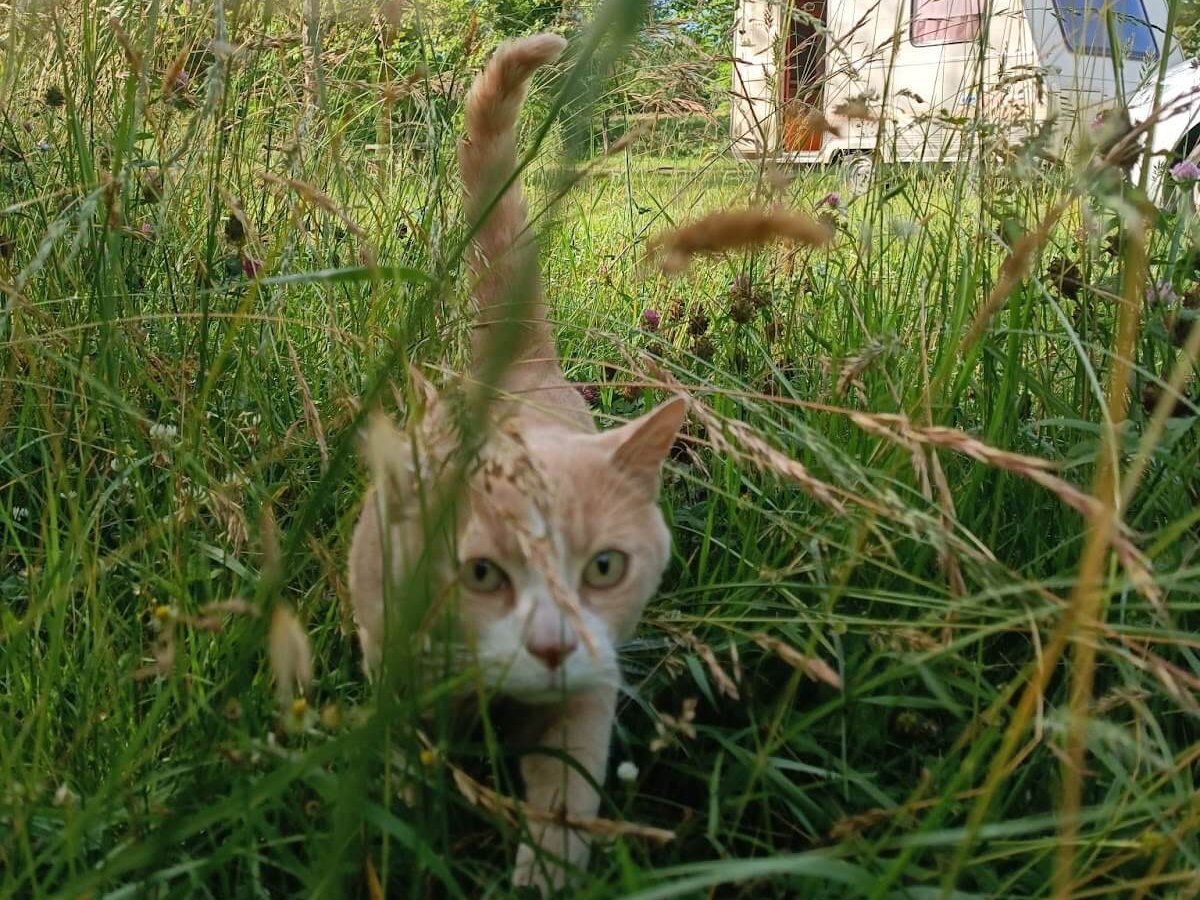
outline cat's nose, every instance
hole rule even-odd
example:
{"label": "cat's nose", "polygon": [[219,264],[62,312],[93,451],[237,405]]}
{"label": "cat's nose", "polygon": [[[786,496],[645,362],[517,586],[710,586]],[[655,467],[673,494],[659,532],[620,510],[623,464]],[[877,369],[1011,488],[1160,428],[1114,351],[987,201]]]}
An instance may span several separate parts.
{"label": "cat's nose", "polygon": [[560,667],[562,663],[577,647],[578,641],[574,634],[568,633],[549,641],[530,640],[526,645],[528,652],[543,663],[549,671],[554,672]]}

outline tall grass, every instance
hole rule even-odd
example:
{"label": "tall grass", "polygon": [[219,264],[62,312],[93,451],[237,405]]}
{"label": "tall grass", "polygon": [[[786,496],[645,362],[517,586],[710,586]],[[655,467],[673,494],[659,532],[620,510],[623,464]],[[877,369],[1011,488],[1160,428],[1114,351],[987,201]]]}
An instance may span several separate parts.
{"label": "tall grass", "polygon": [[[663,844],[632,831],[601,843],[580,896],[1195,896],[1200,890],[1197,436],[1194,219],[1186,211],[1124,222],[1115,252],[1106,251],[1105,172],[1033,165],[1032,155],[943,166],[880,167],[866,195],[832,204],[838,172],[775,173],[730,162],[722,145],[678,165],[641,152],[636,141],[566,180],[555,126],[527,171],[568,375],[588,387],[601,420],[633,416],[678,384],[698,401],[664,491],[676,552],[666,583],[622,659],[628,682],[612,746],[627,780],[610,777],[601,815],[675,833]],[[350,14],[322,19],[249,5],[106,7],[7,7],[0,84],[0,885],[3,896],[505,896],[521,817],[478,785],[515,795],[514,762],[503,753],[502,712],[449,710],[445,691],[373,692],[362,677],[347,602],[343,560],[364,482],[355,437],[362,410],[404,388],[404,361],[461,371],[466,324],[453,144],[460,91],[495,36],[485,22],[456,40],[429,43],[418,26],[403,37]],[[668,279],[646,261],[647,241],[697,215],[763,198],[832,216],[838,234],[830,250],[762,249],[715,258]],[[294,608],[312,643],[315,677],[305,697],[280,704],[266,657],[272,609]],[[555,91],[543,83],[529,117],[533,135]],[[632,5],[608,5],[618,31]],[[1178,367],[1185,398],[1163,389]]]}

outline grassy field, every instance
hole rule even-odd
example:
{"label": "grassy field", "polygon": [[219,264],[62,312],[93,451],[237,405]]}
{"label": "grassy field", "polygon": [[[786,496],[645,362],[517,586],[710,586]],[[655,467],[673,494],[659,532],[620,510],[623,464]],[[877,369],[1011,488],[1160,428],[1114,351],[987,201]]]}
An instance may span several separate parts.
{"label": "grassy field", "polygon": [[[593,165],[566,190],[555,128],[528,171],[568,375],[588,387],[600,421],[631,416],[660,399],[663,370],[698,400],[664,490],[676,557],[636,639],[622,651],[626,677],[603,816],[675,833],[665,844],[631,832],[601,843],[579,897],[1193,897],[1200,893],[1200,487],[1195,395],[1196,226],[1185,212],[1150,219],[1145,234],[1107,172],[1028,167],[1022,156],[947,167],[880,170],[866,196],[835,198],[837,172],[778,173],[732,163],[720,145],[683,163],[630,148]],[[466,323],[460,266],[464,237],[452,158],[460,86],[496,36],[473,34],[473,54],[407,48],[455,79],[430,82],[363,20],[322,25],[242,6],[121,12],[78,4],[58,15],[35,6],[0,7],[0,590],[0,895],[7,897],[504,896],[520,824],[474,782],[512,794],[516,769],[488,727],[458,727],[439,692],[376,697],[362,675],[347,608],[344,559],[365,478],[355,448],[359,412],[402,388],[406,360],[435,372],[462,367]],[[755,200],[832,216],[838,235],[829,251],[763,249],[704,262],[669,280],[646,262],[646,240],[699,213]],[[314,679],[302,701],[280,704],[266,653],[273,608],[293,609],[311,641]],[[531,105],[529,134],[551,100],[544,84]]]}

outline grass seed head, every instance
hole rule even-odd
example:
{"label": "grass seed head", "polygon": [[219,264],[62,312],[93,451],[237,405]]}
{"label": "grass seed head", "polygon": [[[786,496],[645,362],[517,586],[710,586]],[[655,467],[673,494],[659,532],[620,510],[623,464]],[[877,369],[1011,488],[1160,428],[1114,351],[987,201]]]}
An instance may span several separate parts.
{"label": "grass seed head", "polygon": [[312,657],[307,635],[297,618],[285,604],[281,603],[276,605],[272,618],[268,635],[268,651],[271,668],[275,679],[277,695],[281,705],[290,705],[297,687],[302,693],[312,680]]}
{"label": "grass seed head", "polygon": [[658,236],[649,245],[650,253],[658,256],[660,267],[667,273],[677,274],[687,269],[693,257],[698,255],[711,256],[727,251],[780,243],[815,247],[827,245],[834,235],[831,227],[808,216],[779,209],[749,208],[741,210],[728,210],[711,213],[690,224]]}

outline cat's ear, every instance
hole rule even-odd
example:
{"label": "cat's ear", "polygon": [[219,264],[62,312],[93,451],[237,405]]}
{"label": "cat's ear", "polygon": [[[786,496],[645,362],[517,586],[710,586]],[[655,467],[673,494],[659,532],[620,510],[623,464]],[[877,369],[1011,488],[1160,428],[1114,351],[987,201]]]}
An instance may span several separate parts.
{"label": "cat's ear", "polygon": [[687,400],[682,396],[677,396],[640,417],[607,434],[616,444],[613,459],[614,464],[633,475],[648,478],[656,488],[661,468],[682,426],[687,410]]}

